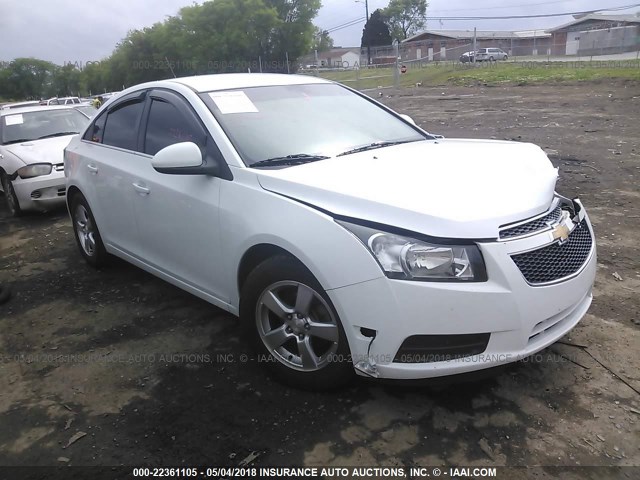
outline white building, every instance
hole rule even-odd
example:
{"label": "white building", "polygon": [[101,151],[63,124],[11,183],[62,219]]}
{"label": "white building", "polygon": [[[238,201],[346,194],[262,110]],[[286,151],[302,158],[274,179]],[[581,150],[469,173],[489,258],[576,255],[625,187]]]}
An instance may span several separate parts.
{"label": "white building", "polygon": [[342,68],[359,68],[361,64],[360,51],[360,47],[355,47],[351,48],[335,48],[329,51],[318,53],[318,59],[317,66],[321,67]]}

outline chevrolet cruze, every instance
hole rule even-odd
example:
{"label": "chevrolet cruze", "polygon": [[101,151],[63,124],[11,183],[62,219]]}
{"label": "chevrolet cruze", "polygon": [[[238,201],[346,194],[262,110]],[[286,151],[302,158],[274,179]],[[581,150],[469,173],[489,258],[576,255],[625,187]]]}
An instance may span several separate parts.
{"label": "chevrolet cruze", "polygon": [[445,139],[422,130],[412,120],[347,87],[314,77],[264,74],[233,74],[173,79],[133,86],[106,103],[90,124],[66,149],[67,202],[80,252],[92,266],[100,267],[113,254],[238,316],[261,359],[281,380],[307,388],[339,386],[356,374],[383,378],[414,379],[466,372],[519,360],[557,341],[577,324],[590,306],[596,266],[595,238],[586,212],[579,199],[567,199],[555,192],[557,173],[540,147],[530,144],[483,140]]}

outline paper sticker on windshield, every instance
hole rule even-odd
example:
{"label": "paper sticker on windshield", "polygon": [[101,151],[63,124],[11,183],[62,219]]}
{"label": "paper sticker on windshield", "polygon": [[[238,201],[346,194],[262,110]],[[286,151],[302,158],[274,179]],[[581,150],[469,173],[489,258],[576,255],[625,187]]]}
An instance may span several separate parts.
{"label": "paper sticker on windshield", "polygon": [[234,91],[230,92],[216,92],[208,93],[222,114],[245,113],[257,113],[258,109],[243,91]]}
{"label": "paper sticker on windshield", "polygon": [[13,115],[9,115],[5,116],[5,122],[6,126],[23,124],[24,123],[23,116],[22,114],[15,114]]}

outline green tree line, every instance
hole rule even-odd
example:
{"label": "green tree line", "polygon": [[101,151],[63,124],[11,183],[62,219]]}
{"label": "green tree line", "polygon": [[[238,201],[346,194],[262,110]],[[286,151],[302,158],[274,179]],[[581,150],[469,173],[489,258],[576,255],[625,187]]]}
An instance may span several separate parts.
{"label": "green tree line", "polygon": [[178,14],[143,30],[132,30],[116,46],[111,55],[101,61],[83,65],[70,64],[61,66],[36,58],[19,58],[0,64],[0,97],[7,99],[30,99],[69,95],[86,95],[118,90],[142,82],[196,74],[251,71],[280,72],[292,71],[295,60],[310,51],[318,41],[318,30],[312,23],[321,5],[321,0],[215,0],[182,8]]}

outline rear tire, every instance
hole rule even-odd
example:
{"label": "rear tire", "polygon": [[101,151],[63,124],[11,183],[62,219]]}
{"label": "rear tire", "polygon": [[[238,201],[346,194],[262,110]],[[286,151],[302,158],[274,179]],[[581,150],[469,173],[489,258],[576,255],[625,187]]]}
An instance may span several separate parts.
{"label": "rear tire", "polygon": [[108,263],[109,256],[104,246],[96,223],[90,208],[84,196],[77,192],[70,201],[70,209],[75,237],[81,254],[87,263],[95,268],[102,267]]}
{"label": "rear tire", "polygon": [[5,198],[9,212],[13,217],[18,217],[22,215],[22,210],[19,204],[19,202],[11,181],[5,173],[0,173],[0,180],[4,192]]}
{"label": "rear tire", "polygon": [[240,304],[240,318],[246,333],[261,362],[266,364],[272,375],[282,382],[295,387],[311,390],[327,390],[343,386],[353,377],[354,371],[347,339],[338,316],[328,296],[317,280],[300,262],[286,255],[277,255],[264,261],[249,274],[242,289]]}

